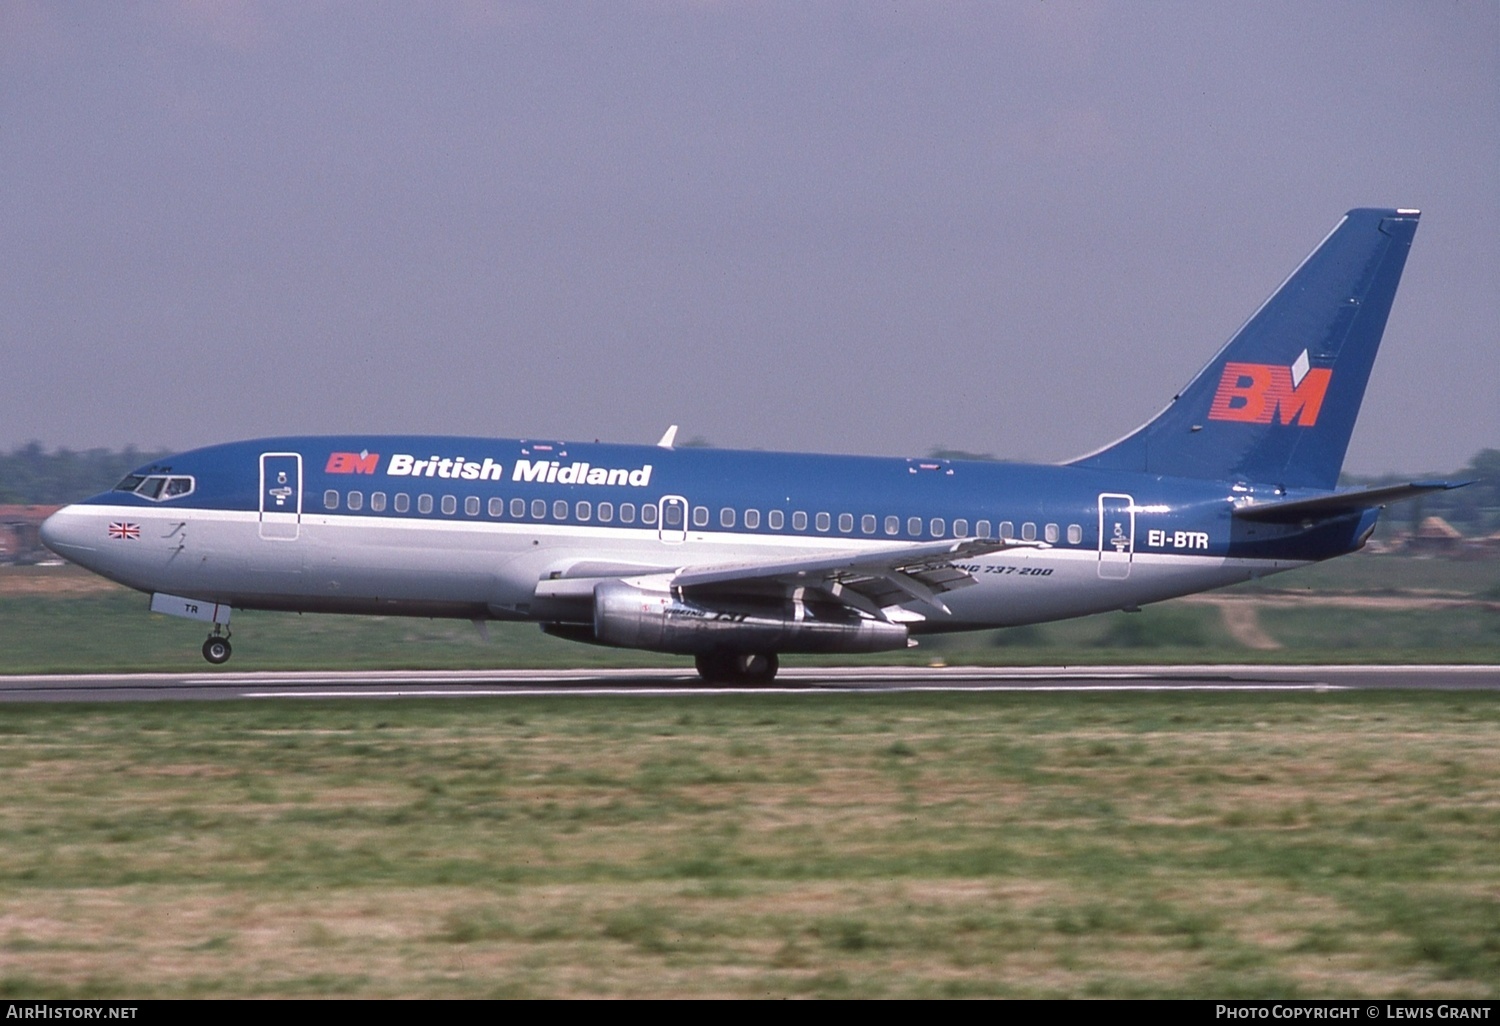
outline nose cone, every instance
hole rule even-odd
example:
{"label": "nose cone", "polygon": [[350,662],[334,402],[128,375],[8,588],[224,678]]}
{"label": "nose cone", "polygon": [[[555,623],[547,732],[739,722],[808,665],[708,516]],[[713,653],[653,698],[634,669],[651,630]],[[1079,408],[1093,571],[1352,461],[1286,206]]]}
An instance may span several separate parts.
{"label": "nose cone", "polygon": [[86,519],[77,506],[68,506],[59,510],[44,521],[39,530],[40,539],[49,550],[66,559],[87,566],[89,562],[88,556],[96,550],[86,524]]}

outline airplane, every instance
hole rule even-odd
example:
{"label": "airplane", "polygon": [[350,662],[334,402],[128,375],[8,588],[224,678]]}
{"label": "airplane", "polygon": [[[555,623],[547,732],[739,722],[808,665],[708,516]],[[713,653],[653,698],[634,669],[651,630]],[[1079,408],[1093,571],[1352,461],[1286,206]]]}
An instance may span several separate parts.
{"label": "airplane", "polygon": [[202,655],[216,666],[229,660],[232,609],[533,621],[558,638],[694,657],[698,674],[711,683],[765,684],[775,678],[781,653],[872,653],[908,648],[924,634],[1025,625],[1141,606],[1312,564],[1362,548],[1386,504],[1463,483],[1427,481],[1340,491],[1337,480],[1419,218],[1416,209],[1352,209],[1194,378],[1149,422],[1112,444],[1060,465],[677,448],[673,426],[656,446],[404,435],[270,438],[209,446],[140,467],[110,490],[59,510],[41,528],[42,541],[57,555],[150,596],[149,610],[212,624]]}

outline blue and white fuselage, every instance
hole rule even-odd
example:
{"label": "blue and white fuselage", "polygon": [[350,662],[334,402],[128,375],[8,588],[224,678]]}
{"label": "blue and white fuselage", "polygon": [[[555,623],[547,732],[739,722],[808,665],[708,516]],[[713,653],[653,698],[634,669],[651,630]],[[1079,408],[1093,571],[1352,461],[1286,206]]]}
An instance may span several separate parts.
{"label": "blue and white fuselage", "polygon": [[61,556],[153,597],[152,608],[215,623],[204,654],[217,663],[230,651],[221,629],[233,608],[530,620],[575,640],[696,655],[705,677],[769,680],[780,651],[873,651],[901,647],[923,633],[1026,624],[1140,606],[1349,553],[1367,540],[1383,503],[1443,485],[1425,483],[1351,494],[1333,488],[1417,220],[1413,211],[1354,210],[1162,414],[1128,438],[1066,466],[424,436],[281,437],[210,446],[140,468],[113,490],[68,507],[46,522],[43,540]]}

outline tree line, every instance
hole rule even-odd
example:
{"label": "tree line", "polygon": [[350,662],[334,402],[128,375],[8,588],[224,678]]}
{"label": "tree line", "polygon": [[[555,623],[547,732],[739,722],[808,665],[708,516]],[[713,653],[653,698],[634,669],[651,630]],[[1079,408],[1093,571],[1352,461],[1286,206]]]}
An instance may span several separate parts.
{"label": "tree line", "polygon": [[[169,455],[168,451],[144,451],[131,446],[118,450],[99,448],[79,451],[61,448],[48,452],[36,441],[0,454],[0,503],[53,505],[70,502],[109,489],[135,467]],[[1448,474],[1434,475],[1391,474],[1376,476],[1345,476],[1341,483],[1346,486],[1373,486],[1401,483],[1419,477],[1475,481],[1466,488],[1430,494],[1416,501],[1398,505],[1383,519],[1388,528],[1412,525],[1424,516],[1440,516],[1471,537],[1500,530],[1500,449],[1486,448],[1473,456],[1463,468]],[[937,448],[928,454],[936,458],[993,459],[989,454]],[[693,439],[691,444],[707,447],[706,439]]]}
{"label": "tree line", "polygon": [[78,451],[62,448],[48,452],[37,442],[30,442],[7,453],[0,453],[0,503],[54,505],[68,503],[109,489],[136,467],[169,454],[164,451],[144,451],[132,446],[119,450],[100,448]]}

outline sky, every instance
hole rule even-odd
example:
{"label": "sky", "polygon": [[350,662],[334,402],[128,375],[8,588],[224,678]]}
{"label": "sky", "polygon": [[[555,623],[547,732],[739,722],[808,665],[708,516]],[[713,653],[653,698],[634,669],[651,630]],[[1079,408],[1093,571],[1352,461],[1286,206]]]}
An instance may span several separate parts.
{"label": "sky", "polygon": [[0,0],[0,446],[170,448],[289,433],[400,432],[652,443],[668,425],[723,447],[911,455],[942,446],[1037,462],[1069,459],[1124,434],[1159,410],[1352,206],[1421,207],[1423,217],[1344,469],[1357,473],[1449,471],[1500,440],[1500,5],[1490,1],[1201,3],[434,0],[428,3],[193,0],[129,3]]}

